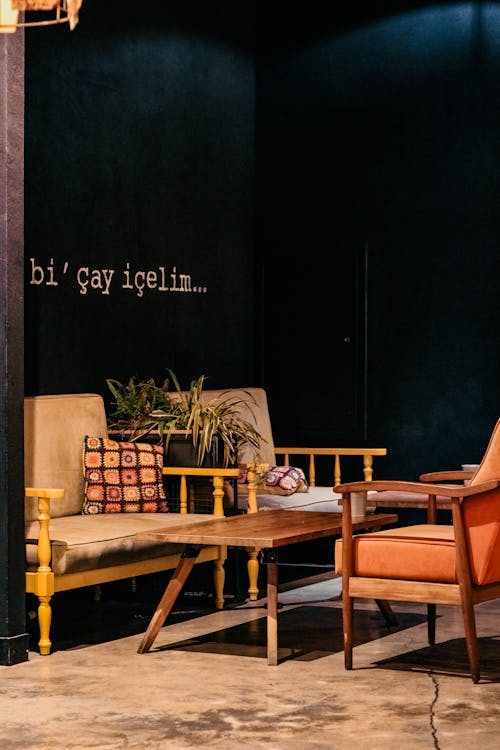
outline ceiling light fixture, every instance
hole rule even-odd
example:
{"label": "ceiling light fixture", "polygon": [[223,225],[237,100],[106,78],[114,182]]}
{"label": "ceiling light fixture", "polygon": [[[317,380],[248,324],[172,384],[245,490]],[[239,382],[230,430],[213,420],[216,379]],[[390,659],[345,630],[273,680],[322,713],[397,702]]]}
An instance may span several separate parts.
{"label": "ceiling light fixture", "polygon": [[[75,28],[78,22],[78,13],[82,4],[82,0],[0,0],[0,33],[14,33],[18,27],[28,27],[52,25],[67,22],[71,31]],[[25,14],[19,22],[19,12],[26,14],[37,13],[33,20],[28,20]]]}

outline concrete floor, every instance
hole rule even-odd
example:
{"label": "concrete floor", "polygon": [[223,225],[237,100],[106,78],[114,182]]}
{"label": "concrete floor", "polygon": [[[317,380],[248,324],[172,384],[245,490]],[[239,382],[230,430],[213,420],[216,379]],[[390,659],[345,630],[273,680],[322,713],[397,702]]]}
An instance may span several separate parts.
{"label": "concrete floor", "polygon": [[309,579],[308,585],[287,584],[280,594],[279,632],[280,664],[268,668],[265,657],[265,600],[206,614],[164,626],[149,654],[137,655],[141,632],[93,644],[80,643],[43,658],[33,651],[28,662],[11,667],[0,667],[0,747],[6,750],[136,750],[183,750],[187,748],[216,748],[220,750],[376,750],[425,749],[450,750],[487,749],[500,747],[500,601],[476,607],[484,679],[476,686],[469,677],[460,613],[452,607],[438,609],[437,646],[427,648],[424,609],[421,605],[393,606],[400,619],[399,627],[388,630],[376,606],[356,606],[357,640],[353,671],[344,671],[338,581],[325,581],[324,575]]}

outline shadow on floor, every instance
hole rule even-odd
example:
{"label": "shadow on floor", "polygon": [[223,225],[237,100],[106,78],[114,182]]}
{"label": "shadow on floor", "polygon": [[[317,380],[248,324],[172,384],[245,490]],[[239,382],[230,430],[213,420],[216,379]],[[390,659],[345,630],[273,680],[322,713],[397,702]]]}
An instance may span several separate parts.
{"label": "shadow on floor", "polygon": [[[283,661],[291,658],[306,661],[311,661],[343,650],[342,611],[339,607],[299,606],[278,614],[278,632],[279,660]],[[157,651],[179,649],[186,651],[251,656],[266,657],[266,614],[263,608],[261,618],[195,638],[152,649]],[[375,611],[364,611],[356,613],[356,645],[370,641],[417,625],[425,621],[425,615],[410,613],[398,613],[398,625],[388,627],[380,613]]]}
{"label": "shadow on floor", "polygon": [[[100,600],[96,600],[97,587],[93,586],[56,593],[51,600],[52,614],[51,634],[52,652],[97,644],[145,632],[172,572],[167,571],[138,577],[133,587],[131,579],[103,584],[100,588]],[[177,623],[215,612],[213,592],[213,569],[211,563],[196,565],[168,618],[168,623]],[[231,551],[226,566],[226,610],[242,604],[247,597],[246,556]],[[37,616],[38,600],[34,595],[26,595],[27,625],[31,651],[37,651],[39,636]],[[306,566],[280,566],[280,583],[285,588],[298,580],[302,582],[319,568]],[[265,566],[261,564],[259,574],[259,590],[265,594]]]}
{"label": "shadow on floor", "polygon": [[[430,646],[404,653],[375,663],[377,667],[385,669],[395,670],[428,672],[443,675],[458,675],[470,678],[470,669],[467,654],[465,638],[452,639]],[[481,673],[481,682],[500,682],[500,638],[488,637],[478,638]]]}
{"label": "shadow on floor", "polygon": [[[166,579],[152,578],[148,581],[138,581],[136,591],[132,588],[130,580],[106,584],[101,588],[100,599],[96,600],[96,588],[92,587],[56,593],[51,602],[52,610],[52,620],[50,636],[52,643],[52,652],[94,645],[145,632],[166,584]],[[168,621],[172,624],[215,612],[213,595],[195,587],[188,590],[179,597]],[[37,615],[38,602],[35,596],[27,595],[27,628],[29,636],[30,650],[37,651],[39,635]]]}

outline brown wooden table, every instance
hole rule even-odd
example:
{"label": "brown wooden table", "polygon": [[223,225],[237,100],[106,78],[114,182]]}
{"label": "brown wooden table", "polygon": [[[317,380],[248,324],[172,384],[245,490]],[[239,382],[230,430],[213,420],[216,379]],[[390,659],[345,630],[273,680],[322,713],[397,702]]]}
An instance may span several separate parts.
{"label": "brown wooden table", "polygon": [[[214,519],[137,534],[136,538],[154,540],[167,543],[178,542],[186,545],[179,563],[166,588],[138,649],[138,653],[145,653],[150,649],[167,616],[175,603],[203,545],[217,545],[264,549],[267,555],[267,663],[275,666],[278,662],[277,614],[278,610],[277,591],[277,548],[288,545],[341,534],[342,528],[342,513],[303,511],[278,509],[270,511]],[[374,514],[352,519],[352,530],[368,530],[397,522],[397,516],[390,514]]]}

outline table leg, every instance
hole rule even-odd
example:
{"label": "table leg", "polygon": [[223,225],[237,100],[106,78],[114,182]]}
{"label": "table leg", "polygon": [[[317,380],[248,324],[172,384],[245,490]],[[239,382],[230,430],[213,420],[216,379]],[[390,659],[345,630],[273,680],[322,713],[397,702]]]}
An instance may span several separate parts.
{"label": "table leg", "polygon": [[278,574],[277,556],[275,552],[268,551],[266,555],[267,563],[267,660],[268,666],[276,666],[278,662],[278,624],[277,620],[278,608],[277,592]]}
{"label": "table leg", "polygon": [[185,549],[169,582],[154,614],[138,649],[137,653],[144,653],[148,652],[152,645],[167,616],[171,610],[187,579],[195,563],[200,551],[201,547],[189,545]]}

